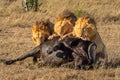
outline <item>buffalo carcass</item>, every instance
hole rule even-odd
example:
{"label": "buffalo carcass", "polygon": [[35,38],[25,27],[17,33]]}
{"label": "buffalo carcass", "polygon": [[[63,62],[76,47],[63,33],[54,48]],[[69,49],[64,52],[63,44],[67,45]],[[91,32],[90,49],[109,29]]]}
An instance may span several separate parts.
{"label": "buffalo carcass", "polygon": [[64,39],[60,41],[59,40],[58,42],[59,38],[55,38],[51,40],[47,41],[40,45],[36,47],[32,50],[25,54],[15,59],[11,60],[5,61],[5,64],[9,65],[17,61],[20,61],[25,59],[29,57],[33,57],[33,62],[35,63],[37,62],[37,58],[39,58],[39,59],[44,61],[46,65],[47,64],[52,64],[60,66],[62,65],[66,65],[70,63],[70,62],[74,62],[75,67],[76,69],[80,68],[85,65],[91,64],[95,62],[95,52],[96,46],[93,42],[87,41],[73,37],[68,37]]}
{"label": "buffalo carcass", "polygon": [[[65,40],[61,41],[57,41],[59,40],[59,37],[57,37],[53,39],[45,42],[31,50],[19,57],[15,59],[5,61],[4,63],[7,65],[9,65],[15,63],[15,62],[23,60],[29,57],[32,57],[33,58],[33,62],[36,63],[38,59],[44,61],[44,63],[49,64],[47,63],[51,64],[60,65],[63,63],[67,62],[68,61],[72,61],[73,60],[72,53],[71,51],[69,54],[65,52],[70,51],[70,50],[65,51],[58,49],[60,50],[54,51],[53,50],[52,54],[48,54],[49,50],[50,49],[55,45],[64,41]],[[63,59],[61,56],[64,55],[62,54],[67,55],[67,57]],[[69,59],[71,60],[68,60]]]}
{"label": "buffalo carcass", "polygon": [[[58,50],[60,50],[64,52],[66,54],[59,54],[62,56],[60,57],[67,60],[71,60],[69,61],[67,61],[67,63],[61,65],[64,66],[68,66],[72,64],[73,65],[74,64],[75,69],[85,68],[86,65],[92,66],[91,65],[96,63],[96,49],[97,47],[95,43],[88,41],[73,37],[69,37],[67,38],[66,38],[52,47],[53,48],[49,49],[48,54],[52,54]],[[70,59],[73,58],[73,60]],[[72,56],[71,54],[72,52]],[[72,63],[71,62],[72,60]]]}

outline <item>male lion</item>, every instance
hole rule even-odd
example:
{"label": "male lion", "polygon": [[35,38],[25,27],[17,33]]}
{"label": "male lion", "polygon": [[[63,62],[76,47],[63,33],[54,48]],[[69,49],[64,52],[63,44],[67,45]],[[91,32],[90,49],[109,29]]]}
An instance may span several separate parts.
{"label": "male lion", "polygon": [[63,35],[64,37],[64,35],[69,33],[73,31],[73,27],[77,18],[76,17],[73,13],[68,10],[64,10],[62,13],[61,12],[57,18],[56,17],[54,28],[54,34],[49,37],[49,39],[52,39],[53,37],[60,36],[61,39]]}
{"label": "male lion", "polygon": [[85,39],[91,41],[92,41],[93,38],[97,32],[97,30],[95,22],[92,18],[88,17],[81,17],[83,18],[79,18],[76,22],[73,32],[73,35],[79,38]]}
{"label": "male lion", "polygon": [[38,45],[46,41],[48,38],[52,33],[53,25],[49,20],[43,20],[45,21],[42,20],[38,22],[38,20],[35,25],[32,26],[32,39],[34,43]]}
{"label": "male lion", "polygon": [[100,62],[98,61],[100,60],[104,61],[102,62],[106,64],[108,60],[107,51],[106,53],[106,48],[98,32],[97,31],[96,24],[94,20],[94,19],[89,16],[84,16],[86,17],[82,17],[77,20],[75,24],[75,26],[73,30],[74,31],[70,33],[65,35],[65,36],[62,37],[64,38],[71,35],[85,40],[91,41],[96,43],[97,47],[96,54],[97,52],[96,57],[96,61]]}

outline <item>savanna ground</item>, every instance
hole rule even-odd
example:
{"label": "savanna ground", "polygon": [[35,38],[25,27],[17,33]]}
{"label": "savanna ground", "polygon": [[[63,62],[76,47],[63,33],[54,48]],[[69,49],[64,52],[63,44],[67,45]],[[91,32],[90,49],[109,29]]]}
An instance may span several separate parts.
{"label": "savanna ground", "polygon": [[[66,0],[62,1],[56,0],[39,0],[39,8],[38,12],[34,12],[32,11],[28,12],[24,12],[21,6],[21,0],[1,0],[0,3],[0,80],[120,80],[120,30],[120,0]],[[32,41],[31,36],[31,27],[38,19],[38,21],[43,18],[50,18],[51,21],[54,22],[56,16],[64,9],[69,9],[75,13],[78,17],[86,12],[87,12],[94,16],[97,23],[98,32],[99,32],[107,48],[109,59],[109,64],[114,66],[111,67],[111,66],[107,69],[103,69],[87,70],[77,70],[66,68],[59,67],[59,68],[55,67],[51,67],[45,66],[41,67],[36,64],[34,65],[31,58],[29,58],[23,61],[15,63],[16,64],[10,65],[4,65],[3,62],[5,60],[12,59],[26,53],[26,52],[35,47],[35,45]]]}

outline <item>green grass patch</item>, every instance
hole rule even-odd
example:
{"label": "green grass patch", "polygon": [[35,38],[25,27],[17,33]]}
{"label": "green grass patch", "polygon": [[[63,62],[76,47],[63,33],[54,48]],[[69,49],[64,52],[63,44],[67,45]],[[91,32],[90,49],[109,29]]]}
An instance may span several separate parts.
{"label": "green grass patch", "polygon": [[81,17],[87,14],[87,12],[81,9],[77,9],[75,10],[71,10],[77,17]]}

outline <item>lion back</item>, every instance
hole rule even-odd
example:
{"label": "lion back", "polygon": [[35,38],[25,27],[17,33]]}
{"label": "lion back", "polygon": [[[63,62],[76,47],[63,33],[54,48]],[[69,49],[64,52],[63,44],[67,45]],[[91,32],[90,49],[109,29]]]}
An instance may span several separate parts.
{"label": "lion back", "polygon": [[66,9],[67,10],[65,10],[59,14],[57,18],[60,19],[65,19],[70,20],[70,21],[74,26],[75,24],[75,23],[77,19],[78,18],[74,15],[75,14],[70,11]]}

